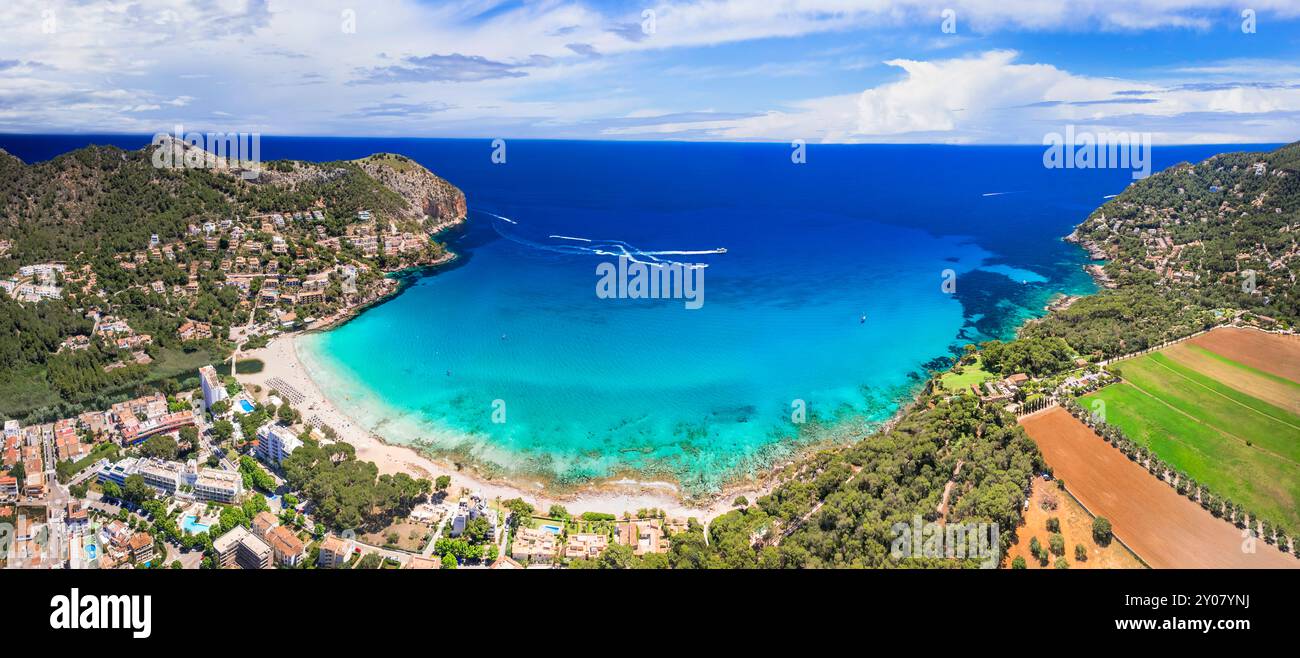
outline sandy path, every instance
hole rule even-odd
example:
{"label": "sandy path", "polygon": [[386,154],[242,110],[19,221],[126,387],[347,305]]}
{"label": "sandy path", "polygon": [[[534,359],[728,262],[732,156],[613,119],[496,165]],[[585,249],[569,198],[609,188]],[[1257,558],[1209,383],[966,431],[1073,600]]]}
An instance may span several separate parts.
{"label": "sandy path", "polygon": [[731,489],[700,506],[685,504],[678,495],[676,485],[664,482],[641,482],[626,479],[598,484],[570,495],[551,495],[539,489],[540,484],[521,485],[507,481],[487,480],[457,469],[451,464],[429,458],[408,447],[386,444],[380,438],[345,415],[322,394],[298,357],[293,334],[275,338],[266,347],[241,353],[241,359],[259,359],[266,364],[262,372],[237,376],[244,385],[259,385],[265,390],[271,388],[267,380],[278,378],[294,388],[305,397],[305,402],[295,406],[305,419],[314,415],[336,430],[340,439],[355,446],[358,458],[376,463],[381,473],[405,472],[415,477],[435,478],[441,475],[452,476],[452,490],[461,487],[481,492],[489,499],[523,497],[543,513],[553,504],[563,505],[571,514],[590,511],[612,513],[617,515],[645,508],[659,508],[671,517],[694,517],[704,522],[732,509],[730,502],[740,494],[752,501],[769,492],[770,485]]}
{"label": "sandy path", "polygon": [[1261,541],[1256,542],[1256,553],[1242,552],[1242,531],[1226,521],[1217,518],[1130,460],[1060,407],[1021,418],[1020,423],[1035,441],[1054,472],[1088,510],[1111,521],[1115,534],[1148,564],[1157,568],[1300,568],[1300,561]]}
{"label": "sandy path", "polygon": [[1266,372],[1300,383],[1300,336],[1284,336],[1251,329],[1224,327],[1194,338],[1190,342],[1222,356]]}

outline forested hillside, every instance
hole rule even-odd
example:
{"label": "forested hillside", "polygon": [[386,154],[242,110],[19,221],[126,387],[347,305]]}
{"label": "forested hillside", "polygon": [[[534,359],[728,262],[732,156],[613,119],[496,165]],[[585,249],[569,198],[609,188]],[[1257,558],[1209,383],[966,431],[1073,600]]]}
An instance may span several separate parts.
{"label": "forested hillside", "polygon": [[1242,314],[1242,319],[1268,327],[1293,327],[1300,323],[1300,244],[1300,146],[1298,142],[1268,153],[1234,153],[1215,156],[1197,164],[1182,163],[1136,183],[1092,213],[1071,236],[1108,259],[1103,270],[1113,286],[1027,326],[1022,336],[1059,336],[1084,355],[1109,356],[1128,352],[1222,322],[1230,312]]}
{"label": "forested hillside", "polygon": [[[391,216],[410,216],[424,210],[424,200],[406,198],[367,173],[364,163],[346,161],[323,163],[273,161],[265,164],[261,175],[248,181],[226,170],[197,168],[155,168],[151,148],[128,152],[112,146],[91,146],[64,154],[46,162],[28,165],[0,150],[0,238],[13,242],[6,259],[0,260],[0,273],[11,271],[19,264],[69,259],[81,252],[112,255],[142,248],[155,233],[164,242],[182,239],[188,225],[233,218],[237,214],[317,207],[327,208],[330,218],[349,218],[360,209]],[[420,171],[454,195],[460,191],[420,167]]]}
{"label": "forested hillside", "polygon": [[[800,464],[796,476],[750,506],[719,516],[707,527],[708,543],[704,541],[704,529],[674,535],[670,553],[633,558],[623,547],[612,547],[597,561],[576,566],[665,568],[977,567],[982,560],[893,556],[890,545],[899,537],[894,524],[912,525],[917,516],[927,523],[942,519],[949,524],[997,523],[999,535],[998,555],[1004,554],[1013,537],[1033,474],[1043,468],[1038,450],[1010,415],[969,395],[948,399],[926,397],[891,430],[877,433],[851,446],[819,453]],[[937,511],[951,480],[946,517]]]}
{"label": "forested hillside", "polygon": [[[442,257],[445,249],[428,236],[437,226],[466,216],[465,196],[459,189],[403,156],[381,155],[360,160],[323,163],[283,161],[264,162],[258,176],[246,180],[236,168],[156,167],[156,149],[177,148],[177,163],[188,148],[177,143],[131,151],[92,145],[30,166],[0,150],[0,275],[10,294],[0,293],[0,417],[31,421],[55,419],[151,390],[174,391],[194,383],[198,366],[223,361],[234,345],[225,339],[231,327],[255,320],[267,324],[289,314],[321,317],[388,291],[383,273]],[[312,276],[317,287],[302,302],[294,294]],[[203,325],[203,337],[181,337],[180,326]],[[21,274],[21,267],[59,268],[55,275]],[[260,298],[259,291],[284,283],[286,293]],[[353,271],[345,294],[341,268]],[[356,246],[369,238],[369,251]],[[33,286],[40,286],[47,294],[35,295]],[[110,328],[96,331],[97,319]]]}

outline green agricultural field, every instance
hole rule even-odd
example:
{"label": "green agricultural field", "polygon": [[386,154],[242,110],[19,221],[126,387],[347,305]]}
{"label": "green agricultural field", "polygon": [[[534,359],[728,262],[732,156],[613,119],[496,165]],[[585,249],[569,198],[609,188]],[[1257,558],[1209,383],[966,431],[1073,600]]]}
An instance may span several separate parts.
{"label": "green agricultural field", "polygon": [[1300,528],[1300,416],[1251,396],[1248,391],[1239,390],[1207,376],[1160,352],[1120,362],[1111,368],[1126,380],[1083,397],[1080,402],[1088,407],[1095,400],[1104,401],[1106,420],[1122,429],[1127,436],[1157,453],[1163,460],[1218,493],[1294,531]]}

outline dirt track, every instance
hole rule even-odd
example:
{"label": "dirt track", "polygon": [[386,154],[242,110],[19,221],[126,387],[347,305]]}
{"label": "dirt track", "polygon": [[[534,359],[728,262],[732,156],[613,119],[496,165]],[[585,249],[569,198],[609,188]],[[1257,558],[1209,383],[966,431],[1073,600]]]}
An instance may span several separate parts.
{"label": "dirt track", "polygon": [[1068,489],[1094,514],[1108,518],[1116,535],[1150,566],[1157,568],[1300,568],[1300,560],[1258,540],[1255,554],[1242,552],[1242,531],[1224,520],[1218,519],[1127,458],[1062,409],[1055,408],[1020,419],[1020,423],[1035,441],[1057,477],[1064,480]]}
{"label": "dirt track", "polygon": [[1220,328],[1192,339],[1191,343],[1243,364],[1300,383],[1300,337],[1275,335],[1255,330],[1230,327]]}

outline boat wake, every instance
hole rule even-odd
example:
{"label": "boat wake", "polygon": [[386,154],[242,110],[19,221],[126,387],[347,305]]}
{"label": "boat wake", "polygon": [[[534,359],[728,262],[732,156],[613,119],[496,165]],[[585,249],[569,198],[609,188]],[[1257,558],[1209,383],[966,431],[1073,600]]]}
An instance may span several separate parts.
{"label": "boat wake", "polygon": [[631,262],[649,265],[679,265],[691,268],[706,268],[707,264],[682,262],[660,256],[696,256],[724,254],[728,251],[724,248],[694,250],[643,250],[621,240],[599,239],[553,234],[547,236],[547,240],[560,240],[564,243],[545,243],[522,236],[513,231],[504,231],[496,219],[514,226],[520,226],[518,221],[487,211],[477,211],[494,219],[493,228],[500,236],[516,243],[540,250],[568,254],[625,257]]}

